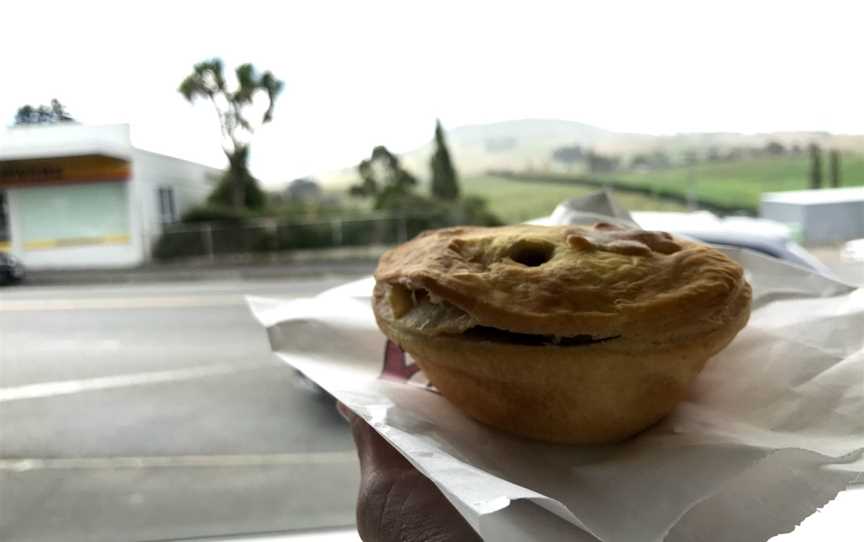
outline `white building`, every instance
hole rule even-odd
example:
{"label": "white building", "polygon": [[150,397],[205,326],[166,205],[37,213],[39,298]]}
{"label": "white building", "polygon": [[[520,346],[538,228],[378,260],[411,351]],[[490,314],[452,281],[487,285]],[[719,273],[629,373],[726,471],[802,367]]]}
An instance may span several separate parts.
{"label": "white building", "polygon": [[203,165],[135,148],[131,143],[128,125],[85,126],[74,123],[9,128],[0,140],[0,250],[8,250],[31,269],[61,268],[132,267],[148,261],[152,244],[162,230],[164,224],[174,222],[188,208],[202,202],[212,189],[221,171]]}
{"label": "white building", "polygon": [[760,216],[786,224],[799,233],[803,241],[810,243],[830,243],[864,237],[864,187],[846,187],[840,188],[764,193],[761,199]]}

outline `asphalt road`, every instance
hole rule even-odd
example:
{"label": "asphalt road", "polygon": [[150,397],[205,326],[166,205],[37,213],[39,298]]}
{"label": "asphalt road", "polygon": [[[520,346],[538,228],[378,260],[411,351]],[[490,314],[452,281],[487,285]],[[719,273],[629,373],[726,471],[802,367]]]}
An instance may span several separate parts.
{"label": "asphalt road", "polygon": [[193,282],[118,286],[19,287],[0,290],[0,541],[152,540],[317,528],[352,524],[358,469],[349,432],[330,401],[302,386],[291,369],[272,358],[264,331],[252,318],[242,299],[244,294],[291,298],[312,295],[342,281],[327,280]]}

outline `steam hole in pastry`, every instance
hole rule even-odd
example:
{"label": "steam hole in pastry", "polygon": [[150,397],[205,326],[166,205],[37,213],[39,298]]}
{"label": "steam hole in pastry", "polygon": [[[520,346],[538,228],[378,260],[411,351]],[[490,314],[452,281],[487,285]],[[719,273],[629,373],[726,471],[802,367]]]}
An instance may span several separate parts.
{"label": "steam hole in pastry", "polygon": [[537,267],[549,261],[554,253],[554,244],[540,240],[521,240],[512,246],[509,252],[509,257],[516,262],[529,267]]}

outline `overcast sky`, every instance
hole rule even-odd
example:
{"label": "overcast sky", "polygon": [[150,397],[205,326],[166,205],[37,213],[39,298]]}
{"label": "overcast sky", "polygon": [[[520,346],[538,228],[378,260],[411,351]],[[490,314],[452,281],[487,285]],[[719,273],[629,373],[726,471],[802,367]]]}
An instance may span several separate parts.
{"label": "overcast sky", "polygon": [[249,61],[286,81],[273,122],[259,131],[252,149],[252,172],[271,183],[355,163],[377,144],[408,151],[431,138],[436,116],[448,127],[529,117],[571,119],[614,130],[660,134],[690,131],[765,131],[811,129],[864,134],[864,1],[668,1],[519,2],[259,2],[251,1],[51,2],[31,1],[2,3],[0,115],[8,125],[20,105],[59,98],[77,119],[87,124],[130,122],[135,143],[144,148],[219,165],[223,164],[215,116],[205,103],[190,107],[175,90],[195,62],[219,55],[230,66]]}

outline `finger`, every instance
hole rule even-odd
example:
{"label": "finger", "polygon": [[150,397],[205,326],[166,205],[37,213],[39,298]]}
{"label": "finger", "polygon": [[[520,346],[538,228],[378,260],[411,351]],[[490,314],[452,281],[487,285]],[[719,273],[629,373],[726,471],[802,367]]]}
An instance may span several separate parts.
{"label": "finger", "polygon": [[434,483],[418,471],[393,447],[360,417],[352,414],[351,423],[361,467],[361,486],[358,499],[357,518],[358,531],[365,542],[378,542],[434,540],[443,542],[458,541],[480,541],[479,537],[447,500]]}
{"label": "finger", "polygon": [[393,446],[392,446],[379,434],[360,417],[351,412],[350,417],[352,432],[357,450],[361,468],[361,473],[365,478],[379,471],[385,471],[393,473],[414,468]]}
{"label": "finger", "polygon": [[394,470],[409,469],[413,468],[409,462],[382,437],[360,417],[345,405],[337,401],[336,407],[341,416],[351,425],[352,432],[362,469],[366,467],[380,469]]}
{"label": "finger", "polygon": [[340,415],[349,423],[357,416],[349,408],[340,401],[336,401],[336,408]]}

